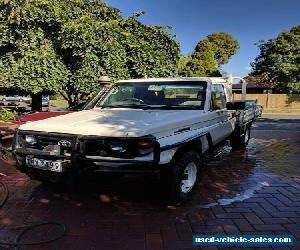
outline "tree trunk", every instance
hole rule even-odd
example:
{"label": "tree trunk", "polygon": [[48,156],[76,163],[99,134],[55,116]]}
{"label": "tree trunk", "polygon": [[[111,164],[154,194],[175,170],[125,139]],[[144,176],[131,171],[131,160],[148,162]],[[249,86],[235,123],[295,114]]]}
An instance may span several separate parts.
{"label": "tree trunk", "polygon": [[77,105],[78,105],[78,95],[76,95],[72,94],[74,95],[69,95],[67,100],[68,102],[69,107],[71,108]]}
{"label": "tree trunk", "polygon": [[39,112],[43,111],[42,110],[42,94],[40,93],[36,94],[31,95],[32,101],[32,111]]}

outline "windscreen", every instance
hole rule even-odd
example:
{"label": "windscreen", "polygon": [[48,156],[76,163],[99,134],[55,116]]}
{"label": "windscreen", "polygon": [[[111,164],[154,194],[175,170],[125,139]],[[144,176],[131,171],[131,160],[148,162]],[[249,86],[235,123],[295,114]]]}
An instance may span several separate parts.
{"label": "windscreen", "polygon": [[171,108],[188,109],[203,109],[206,95],[206,82],[190,81],[175,82],[128,82],[115,84],[104,99],[104,100],[97,104],[97,107],[128,107],[137,108],[141,107],[146,108],[163,108],[167,107]]}

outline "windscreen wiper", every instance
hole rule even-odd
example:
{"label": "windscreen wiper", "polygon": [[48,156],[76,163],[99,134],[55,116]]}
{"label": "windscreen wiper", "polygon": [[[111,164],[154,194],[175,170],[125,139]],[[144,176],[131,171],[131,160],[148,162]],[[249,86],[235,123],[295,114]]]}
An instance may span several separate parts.
{"label": "windscreen wiper", "polygon": [[175,110],[187,110],[185,109],[192,110],[198,110],[201,108],[196,106],[178,105],[156,105],[138,104],[123,104],[121,105],[107,105],[99,106],[103,109],[104,108],[129,108],[144,109],[154,109]]}
{"label": "windscreen wiper", "polygon": [[153,108],[160,109],[168,109],[172,110],[173,109],[182,109],[186,110],[187,109],[198,110],[201,108],[196,106],[180,105],[158,105],[160,106],[156,106]]}
{"label": "windscreen wiper", "polygon": [[99,106],[103,109],[104,108],[129,108],[144,109],[151,109],[152,107],[152,106],[145,104],[123,104],[121,105],[107,105]]}

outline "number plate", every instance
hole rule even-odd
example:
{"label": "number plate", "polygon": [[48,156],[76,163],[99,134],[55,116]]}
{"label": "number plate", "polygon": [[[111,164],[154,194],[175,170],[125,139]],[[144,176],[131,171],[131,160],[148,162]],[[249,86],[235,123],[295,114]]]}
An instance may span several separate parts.
{"label": "number plate", "polygon": [[47,160],[35,158],[28,156],[26,158],[26,165],[28,165],[30,167],[46,170],[52,171],[55,172],[62,172],[62,161],[57,161]]}

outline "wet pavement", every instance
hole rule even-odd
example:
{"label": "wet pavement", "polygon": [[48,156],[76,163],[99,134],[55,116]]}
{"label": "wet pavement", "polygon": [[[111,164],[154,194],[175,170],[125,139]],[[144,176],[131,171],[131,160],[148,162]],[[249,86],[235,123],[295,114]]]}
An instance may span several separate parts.
{"label": "wet pavement", "polygon": [[[14,236],[28,225],[44,221],[62,221],[67,227],[67,233],[63,238],[52,243],[21,249],[162,249],[194,249],[191,238],[192,234],[215,234],[219,233],[236,234],[260,233],[265,234],[293,234],[297,241],[293,248],[300,250],[300,119],[262,118],[256,123],[252,132],[252,138],[246,151],[231,151],[230,147],[226,147],[205,167],[199,184],[191,201],[179,208],[168,206],[162,201],[160,187],[157,180],[145,177],[129,176],[124,178],[107,176],[96,176],[90,177],[80,184],[75,190],[57,189],[29,179],[10,165],[0,162],[0,180],[8,185],[10,193],[8,201],[0,212],[0,240],[12,241]],[[56,227],[45,226],[27,235],[24,240],[35,240],[52,237],[59,233]],[[199,247],[195,249],[218,249],[213,247]]]}

